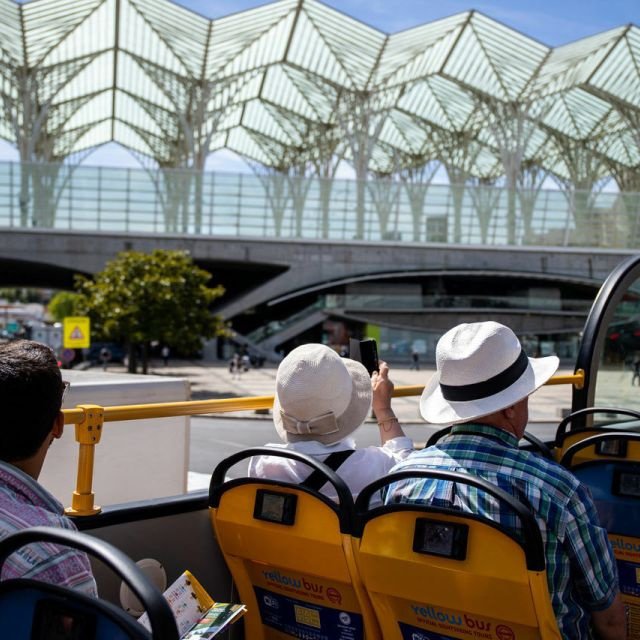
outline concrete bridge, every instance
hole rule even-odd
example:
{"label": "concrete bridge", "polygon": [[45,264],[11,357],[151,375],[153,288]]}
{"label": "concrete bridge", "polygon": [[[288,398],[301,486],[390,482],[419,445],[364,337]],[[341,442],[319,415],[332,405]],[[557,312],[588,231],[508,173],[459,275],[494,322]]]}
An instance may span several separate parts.
{"label": "concrete bridge", "polygon": [[218,310],[227,320],[260,305],[287,296],[295,297],[305,292],[325,290],[340,283],[375,279],[389,281],[409,275],[440,276],[462,278],[484,274],[519,276],[555,284],[570,283],[597,288],[618,262],[635,251],[624,249],[613,249],[458,245],[433,243],[340,241],[318,240],[311,241],[164,233],[158,234],[40,229],[2,229],[0,233],[0,286],[33,286],[59,288],[72,288],[74,273],[94,274],[120,251],[133,250],[146,252],[156,249],[180,249],[189,251],[196,263],[211,272],[216,283],[222,283],[228,290]]}

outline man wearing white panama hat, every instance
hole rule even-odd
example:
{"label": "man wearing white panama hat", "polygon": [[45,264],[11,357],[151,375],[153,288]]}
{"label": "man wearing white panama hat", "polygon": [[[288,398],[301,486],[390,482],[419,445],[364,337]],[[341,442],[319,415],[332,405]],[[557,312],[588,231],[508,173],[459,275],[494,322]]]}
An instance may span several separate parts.
{"label": "man wearing white panama hat", "polygon": [[[517,447],[528,423],[528,396],[547,381],[558,368],[558,357],[527,358],[516,335],[508,328],[496,322],[461,324],[450,330],[439,340],[436,351],[437,370],[422,394],[420,408],[423,418],[430,423],[454,425],[450,433],[433,446],[413,454],[395,467],[393,471],[430,468],[464,471],[480,476],[507,491],[531,508],[539,522],[545,543],[549,589],[561,633],[564,638],[579,639],[591,637],[591,624],[599,638],[622,640],[626,637],[626,619],[618,588],[617,569],[606,531],[601,527],[589,492],[571,473],[556,463]],[[410,502],[433,503],[479,513],[516,530],[519,524],[513,514],[504,512],[491,497],[448,482],[417,478],[392,485],[385,499],[386,503]]]}
{"label": "man wearing white panama hat", "polygon": [[[295,348],[280,364],[276,378],[276,391],[273,410],[275,429],[283,442],[266,446],[285,448],[315,457],[333,467],[355,495],[365,486],[374,480],[385,475],[395,464],[408,456],[414,450],[412,440],[405,435],[391,408],[392,383],[388,378],[388,366],[382,361],[379,370],[370,378],[366,368],[360,363],[340,356],[328,346],[320,344],[308,344]],[[249,476],[298,483],[309,482],[310,468],[293,460],[274,456],[261,456],[250,459]],[[357,449],[351,435],[364,422],[373,406],[380,430],[381,446],[371,446]],[[337,497],[332,486],[323,482],[322,486],[314,487],[333,499]]]}

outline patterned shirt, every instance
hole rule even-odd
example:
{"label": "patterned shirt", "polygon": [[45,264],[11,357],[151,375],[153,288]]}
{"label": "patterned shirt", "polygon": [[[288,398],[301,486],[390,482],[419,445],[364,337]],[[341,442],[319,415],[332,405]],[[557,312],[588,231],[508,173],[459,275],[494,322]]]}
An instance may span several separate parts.
{"label": "patterned shirt", "polygon": [[[504,430],[487,425],[464,424],[454,426],[450,434],[435,445],[415,453],[391,471],[414,470],[433,468],[474,473],[506,491],[530,508],[539,524],[545,546],[548,584],[554,610],[563,638],[580,639],[590,637],[590,612],[606,609],[612,604],[618,591],[617,569],[606,531],[600,525],[590,493],[571,473],[556,463],[519,448],[517,438]],[[445,481],[437,481],[422,478],[391,484],[385,499],[386,503],[413,502],[447,506],[487,516],[519,533],[520,523],[508,508],[501,508],[495,499],[478,489]]]}
{"label": "patterned shirt", "polygon": [[[14,532],[35,526],[49,526],[71,530],[76,530],[75,526],[63,513],[63,507],[53,496],[31,477],[13,465],[0,461],[0,540]],[[97,597],[97,590],[88,558],[84,552],[48,543],[35,543],[21,548],[11,555],[4,564],[0,579],[29,578],[75,589],[89,596]]]}

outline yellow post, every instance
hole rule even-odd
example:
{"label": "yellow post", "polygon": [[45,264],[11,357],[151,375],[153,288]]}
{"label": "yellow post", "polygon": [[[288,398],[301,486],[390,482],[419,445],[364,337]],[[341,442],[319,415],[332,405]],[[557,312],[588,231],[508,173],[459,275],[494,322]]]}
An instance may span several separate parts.
{"label": "yellow post", "polygon": [[76,408],[82,410],[82,419],[75,424],[75,432],[76,440],[79,444],[79,452],[78,469],[76,489],[72,496],[72,506],[64,510],[68,515],[81,516],[92,515],[100,512],[102,508],[94,505],[94,494],[92,490],[95,445],[100,441],[104,419],[104,408],[97,405],[80,405]]}

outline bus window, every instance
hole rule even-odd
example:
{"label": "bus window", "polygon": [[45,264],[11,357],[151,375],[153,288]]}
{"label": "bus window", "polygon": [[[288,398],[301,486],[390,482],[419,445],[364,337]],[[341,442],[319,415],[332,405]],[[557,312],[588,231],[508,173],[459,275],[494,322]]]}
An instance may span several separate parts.
{"label": "bus window", "polygon": [[[613,307],[613,313],[609,315],[609,321],[601,328],[600,333],[603,339],[598,372],[592,406],[631,408],[637,408],[640,403],[640,277],[628,287],[620,299]],[[614,416],[609,416],[605,413],[595,416],[595,425],[613,420]]]}

